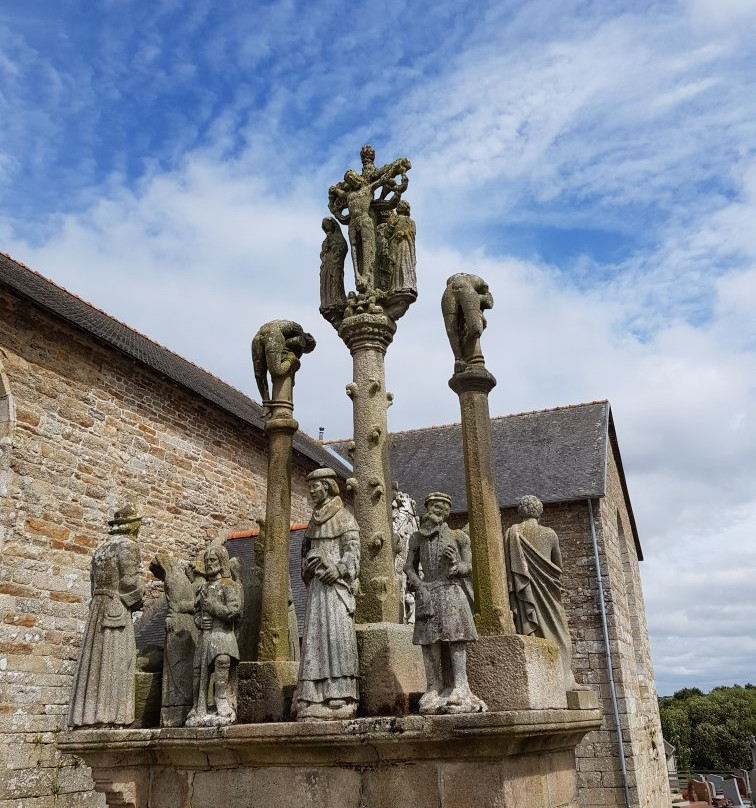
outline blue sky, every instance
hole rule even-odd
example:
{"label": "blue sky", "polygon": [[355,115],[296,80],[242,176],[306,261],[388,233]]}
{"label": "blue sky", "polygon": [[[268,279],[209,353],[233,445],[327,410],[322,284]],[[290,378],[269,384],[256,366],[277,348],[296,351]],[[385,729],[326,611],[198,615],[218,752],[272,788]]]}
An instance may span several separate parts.
{"label": "blue sky", "polygon": [[459,420],[457,401],[445,385],[452,367],[438,308],[447,275],[470,270],[489,280],[496,302],[484,340],[488,365],[501,382],[490,396],[494,415],[608,398],[612,404],[645,556],[642,566],[658,690],[753,681],[756,676],[756,317],[756,5],[750,0],[687,0],[679,2],[356,2],[35,2],[26,7],[4,0],[0,10],[0,249],[255,397],[248,343],[261,322],[278,317],[295,318],[316,335],[320,347],[304,361],[297,383],[297,417],[305,430],[334,438],[348,435],[352,417],[343,388],[351,373],[348,352],[318,313],[318,258],[327,187],[359,162],[359,147],[369,140],[383,161],[405,154],[413,161],[408,194],[417,225],[419,300],[402,321],[387,358],[387,382],[396,395],[389,428],[399,430]]}

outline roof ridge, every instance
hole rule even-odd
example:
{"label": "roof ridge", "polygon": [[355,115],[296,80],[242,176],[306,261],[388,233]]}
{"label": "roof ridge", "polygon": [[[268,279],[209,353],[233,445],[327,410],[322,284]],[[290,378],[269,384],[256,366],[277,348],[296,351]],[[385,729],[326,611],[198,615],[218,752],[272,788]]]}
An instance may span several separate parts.
{"label": "roof ridge", "polygon": [[[602,404],[609,404],[608,398],[603,399],[534,410],[513,413],[497,416],[491,416],[489,420],[494,421],[517,417],[521,417],[540,414],[574,409]],[[461,421],[457,421],[450,423],[420,427],[405,430],[389,431],[390,436],[406,435],[415,432],[424,432],[437,429],[444,429],[461,426]],[[323,444],[336,444],[350,441],[353,438],[345,438],[341,439],[332,439],[327,441],[323,441]]]}
{"label": "roof ridge", "polygon": [[[244,396],[258,406],[260,405],[240,390],[210,371],[155,340],[127,323],[121,320],[69,290],[51,279],[0,249],[0,255],[10,260],[80,303],[130,331],[158,348],[169,353],[211,377],[225,386]],[[101,336],[100,338],[110,342],[119,350],[126,352],[124,348]]]}

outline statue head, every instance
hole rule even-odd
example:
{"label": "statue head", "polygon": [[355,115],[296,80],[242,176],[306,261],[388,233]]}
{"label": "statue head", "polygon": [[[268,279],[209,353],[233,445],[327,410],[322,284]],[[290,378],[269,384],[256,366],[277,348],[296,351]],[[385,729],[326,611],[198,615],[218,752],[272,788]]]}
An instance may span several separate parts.
{"label": "statue head", "polygon": [[350,169],[345,172],[344,178],[344,182],[348,185],[353,189],[359,188],[363,183],[363,179],[360,174],[353,170],[354,169]]}
{"label": "statue head", "polygon": [[439,525],[447,520],[451,512],[451,498],[448,494],[441,492],[433,492],[426,495],[425,502],[426,513],[423,517],[423,523],[431,523]]}
{"label": "statue head", "polygon": [[136,539],[139,529],[141,525],[142,517],[138,515],[135,504],[132,502],[115,512],[113,519],[108,522],[110,535],[128,535]]}
{"label": "statue head", "polygon": [[365,144],[362,148],[360,152],[361,161],[364,166],[367,163],[373,163],[375,159],[376,155],[375,149],[369,144]]}
{"label": "statue head", "polygon": [[327,234],[334,233],[337,225],[336,220],[332,217],[325,217],[322,221],[322,230]]}
{"label": "statue head", "polygon": [[203,558],[206,579],[210,580],[219,577],[230,578],[230,562],[228,552],[225,547],[218,545],[214,545],[206,548]]}
{"label": "statue head", "polygon": [[518,511],[519,515],[525,518],[535,518],[536,520],[540,518],[543,512],[543,506],[540,500],[535,495],[525,495],[520,500],[518,504]]}
{"label": "statue head", "polygon": [[328,467],[323,468],[319,468],[307,475],[310,498],[316,507],[320,506],[330,499],[339,494],[339,489],[336,472]]}
{"label": "statue head", "polygon": [[401,215],[409,216],[411,210],[409,202],[402,199],[397,202],[396,208],[396,214]]}

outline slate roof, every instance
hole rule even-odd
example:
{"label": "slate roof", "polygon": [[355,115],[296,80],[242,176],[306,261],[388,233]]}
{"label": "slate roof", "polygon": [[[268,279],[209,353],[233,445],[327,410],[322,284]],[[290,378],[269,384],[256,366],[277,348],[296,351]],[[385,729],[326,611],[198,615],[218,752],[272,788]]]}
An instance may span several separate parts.
{"label": "slate roof", "polygon": [[[264,425],[261,415],[261,405],[213,375],[146,337],[64,289],[23,264],[0,252],[0,283],[16,293],[110,347],[114,348],[240,419],[261,432]],[[340,463],[326,448],[299,430],[293,438],[294,449],[318,465],[332,466],[344,479],[352,474],[348,466]]]}
{"label": "slate roof", "polygon": [[[500,417],[491,419],[493,449],[498,500],[501,508],[515,506],[522,495],[534,493],[545,503],[566,502],[604,496],[606,491],[607,454],[610,443],[614,449],[636,545],[640,555],[640,545],[625,480],[610,407],[608,400]],[[453,513],[467,513],[467,504],[460,423],[389,434],[391,478],[421,506],[430,491],[445,491],[451,495]],[[327,442],[345,458],[347,441]]]}

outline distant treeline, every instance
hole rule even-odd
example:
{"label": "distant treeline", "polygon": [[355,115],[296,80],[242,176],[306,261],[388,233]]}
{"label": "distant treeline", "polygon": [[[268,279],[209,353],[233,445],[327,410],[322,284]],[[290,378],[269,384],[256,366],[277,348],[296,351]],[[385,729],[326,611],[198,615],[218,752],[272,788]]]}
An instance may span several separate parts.
{"label": "distant treeline", "polygon": [[751,683],[744,686],[716,687],[706,694],[697,688],[685,688],[676,692],[673,696],[659,698],[662,731],[665,739],[676,748],[679,773],[728,771],[734,768],[750,769],[752,764],[748,740],[750,735],[756,735],[756,686]]}

